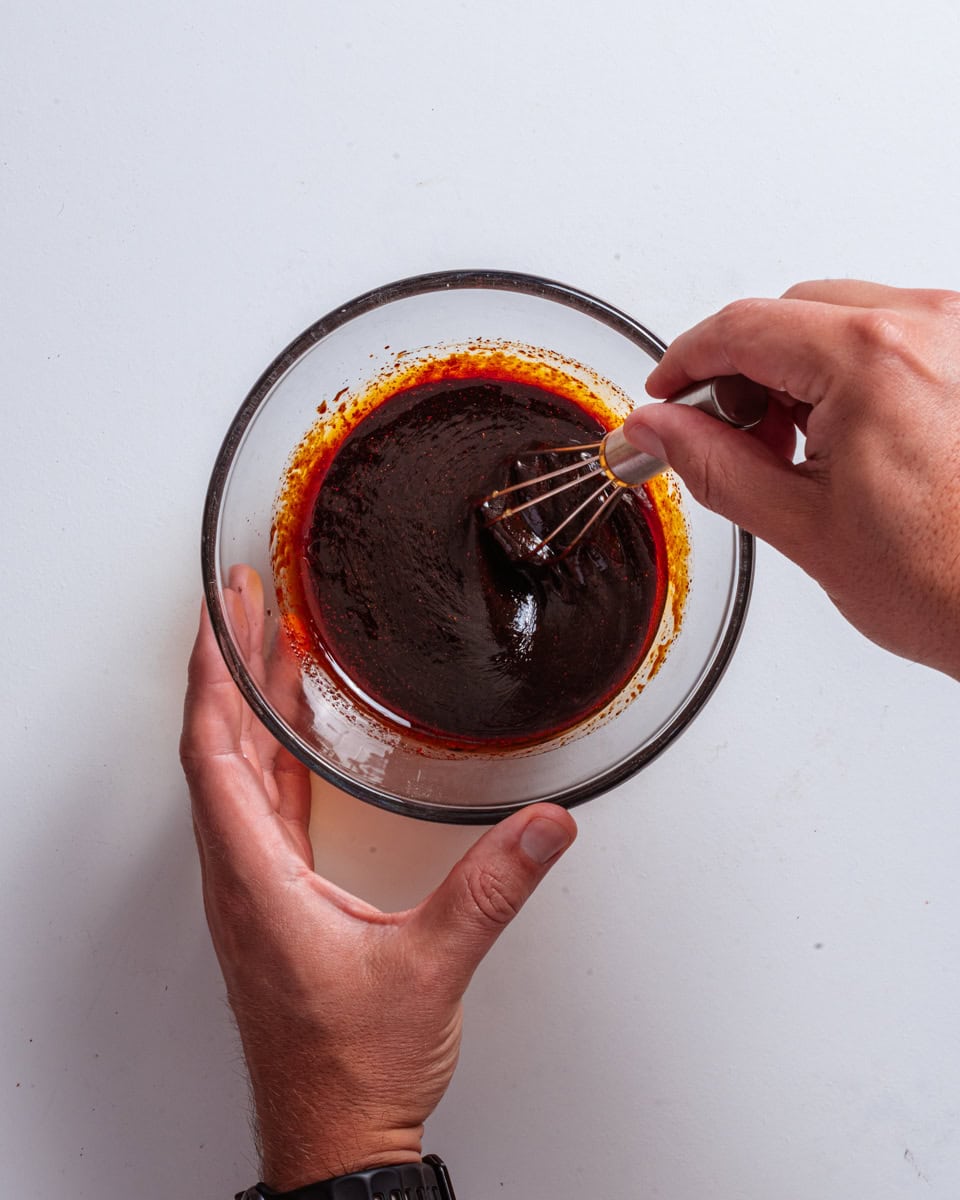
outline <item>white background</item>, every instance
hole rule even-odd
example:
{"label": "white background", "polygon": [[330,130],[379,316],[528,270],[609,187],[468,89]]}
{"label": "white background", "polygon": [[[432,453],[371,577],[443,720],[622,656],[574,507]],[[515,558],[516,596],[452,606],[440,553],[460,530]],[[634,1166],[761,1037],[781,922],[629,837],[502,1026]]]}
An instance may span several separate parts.
{"label": "white background", "polygon": [[[186,796],[176,758],[184,668],[199,608],[199,518],[207,477],[226,425],[262,368],[304,326],[362,290],[404,275],[450,267],[503,266],[563,279],[625,308],[667,339],[734,296],[777,293],[799,278],[850,275],[914,285],[960,285],[958,126],[960,20],[954,0],[815,0],[802,4],[537,0],[276,3],[60,4],[5,5],[0,73],[2,626],[4,800],[0,873],[0,1157],[7,1192],[34,1197],[226,1196],[255,1178],[242,1068],[202,918]],[[761,546],[754,602],[739,653],[712,702],[683,739],[639,777],[579,810],[581,838],[490,957],[469,994],[463,1062],[425,1140],[451,1162],[460,1197],[887,1198],[960,1195],[958,685],[867,645],[795,568]],[[379,904],[405,905],[445,871],[475,834],[385,815],[324,789],[317,793],[322,865]]]}

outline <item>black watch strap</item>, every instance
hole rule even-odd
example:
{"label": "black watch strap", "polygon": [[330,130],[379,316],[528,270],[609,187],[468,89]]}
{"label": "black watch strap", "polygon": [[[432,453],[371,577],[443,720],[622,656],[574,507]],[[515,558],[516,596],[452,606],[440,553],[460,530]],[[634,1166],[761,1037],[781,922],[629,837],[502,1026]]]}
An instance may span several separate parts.
{"label": "black watch strap", "polygon": [[455,1200],[449,1173],[443,1161],[437,1155],[426,1155],[421,1162],[376,1168],[326,1180],[282,1193],[277,1192],[260,1183],[236,1195],[235,1200]]}

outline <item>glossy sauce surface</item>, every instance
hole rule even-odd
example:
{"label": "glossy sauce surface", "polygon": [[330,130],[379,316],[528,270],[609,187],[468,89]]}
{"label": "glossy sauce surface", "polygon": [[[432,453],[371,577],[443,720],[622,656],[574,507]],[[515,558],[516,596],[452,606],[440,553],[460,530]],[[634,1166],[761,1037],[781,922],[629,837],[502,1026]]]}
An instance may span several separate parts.
{"label": "glossy sauce surface", "polygon": [[581,722],[612,699],[637,670],[657,630],[666,592],[666,556],[658,512],[643,492],[628,495],[592,538],[560,563],[546,568],[516,562],[484,526],[477,503],[505,481],[509,461],[520,452],[597,439],[604,432],[595,417],[570,399],[524,381],[482,378],[445,378],[404,388],[361,417],[333,454],[320,460],[298,503],[294,550],[311,654],[371,709],[422,737],[448,745],[506,746],[535,742]]}

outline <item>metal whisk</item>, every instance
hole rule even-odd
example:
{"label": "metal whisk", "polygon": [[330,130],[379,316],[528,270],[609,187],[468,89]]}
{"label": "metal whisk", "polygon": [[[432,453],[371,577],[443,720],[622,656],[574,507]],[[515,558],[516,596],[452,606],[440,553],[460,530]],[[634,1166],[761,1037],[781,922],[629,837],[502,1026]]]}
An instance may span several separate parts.
{"label": "metal whisk", "polygon": [[[546,563],[560,560],[582,541],[589,530],[608,517],[619,500],[626,494],[667,469],[666,463],[629,445],[620,426],[597,443],[549,448],[515,460],[513,474],[521,479],[491,493],[479,506],[485,523],[514,560]],[[667,401],[693,406],[739,429],[750,429],[759,423],[767,409],[767,390],[741,375],[718,377],[690,386]],[[569,509],[564,493],[588,486],[585,497],[575,496]],[[557,456],[576,455],[574,462],[554,468]],[[538,471],[538,465],[552,468]]]}

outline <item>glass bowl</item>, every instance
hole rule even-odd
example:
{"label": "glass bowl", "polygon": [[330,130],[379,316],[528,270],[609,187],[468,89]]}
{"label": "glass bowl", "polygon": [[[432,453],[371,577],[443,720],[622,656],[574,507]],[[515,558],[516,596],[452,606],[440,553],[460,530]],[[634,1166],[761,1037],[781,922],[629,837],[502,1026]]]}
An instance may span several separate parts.
{"label": "glass bowl", "polygon": [[[513,272],[475,270],[420,275],[365,293],[317,321],[283,350],[254,385],[228,430],[212,473],[203,516],[202,567],[206,598],[220,648],[237,684],[257,718],[305,765],[344,791],[376,805],[423,819],[458,823],[489,823],[540,799],[571,807],[623,782],[671,745],[710,697],[736,647],[749,600],[755,555],[752,536],[698,505],[671,474],[663,478],[687,531],[686,595],[668,597],[662,627],[639,671],[601,714],[545,742],[508,749],[453,749],[429,744],[377,715],[290,652],[275,590],[273,540],[277,506],[294,453],[318,422],[336,418],[340,397],[363,396],[373,380],[417,360],[435,360],[468,345],[519,347],[583,378],[620,421],[635,402],[645,402],[644,380],[666,348],[659,338],[623,312],[573,287]],[[266,596],[263,655],[245,648],[226,594],[232,572],[243,563],[260,573]]]}

